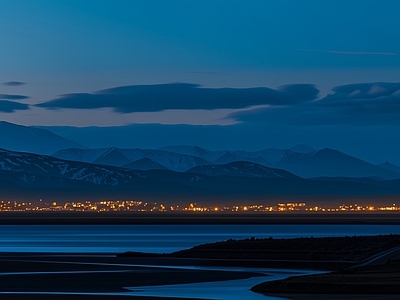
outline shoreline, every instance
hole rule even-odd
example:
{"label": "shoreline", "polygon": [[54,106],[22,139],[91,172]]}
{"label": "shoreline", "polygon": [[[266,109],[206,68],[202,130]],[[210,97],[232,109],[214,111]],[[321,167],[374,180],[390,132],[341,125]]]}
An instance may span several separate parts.
{"label": "shoreline", "polygon": [[91,212],[0,212],[0,225],[248,225],[276,225],[285,224],[292,225],[296,224],[313,225],[400,225],[400,211],[390,211],[386,212],[326,212],[322,213],[318,212],[281,212],[235,213],[229,212],[223,213],[215,212],[205,213],[189,212],[179,213],[165,212],[107,212],[103,213]]}

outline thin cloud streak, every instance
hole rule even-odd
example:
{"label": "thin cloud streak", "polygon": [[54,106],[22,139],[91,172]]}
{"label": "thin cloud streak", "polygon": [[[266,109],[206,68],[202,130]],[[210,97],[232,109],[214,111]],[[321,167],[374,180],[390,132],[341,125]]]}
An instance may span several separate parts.
{"label": "thin cloud streak", "polygon": [[10,82],[6,82],[2,83],[3,85],[8,86],[20,86],[26,84],[25,82],[15,81],[8,81]]}
{"label": "thin cloud streak", "polygon": [[389,56],[399,56],[400,54],[392,52],[378,52],[358,51],[348,51],[330,50],[326,50],[306,49],[297,49],[300,51],[305,52],[309,52],[328,53],[333,54],[352,55],[370,55]]}
{"label": "thin cloud streak", "polygon": [[0,94],[0,99],[5,100],[22,100],[30,98],[28,97],[30,96],[20,95],[16,95],[4,94]]}

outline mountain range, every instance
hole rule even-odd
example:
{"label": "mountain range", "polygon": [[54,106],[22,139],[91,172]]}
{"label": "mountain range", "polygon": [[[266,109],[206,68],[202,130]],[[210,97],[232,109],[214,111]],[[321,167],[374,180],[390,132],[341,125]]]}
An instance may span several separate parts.
{"label": "mountain range", "polygon": [[180,201],[189,201],[198,200],[209,201],[264,200],[282,198],[332,198],[400,195],[400,167],[387,162],[379,165],[375,165],[333,149],[328,148],[316,150],[306,145],[299,145],[289,149],[270,148],[257,151],[246,151],[234,150],[213,151],[195,146],[169,146],[157,149],[122,149],[114,147],[94,149],[90,149],[43,129],[27,127],[0,121],[0,199],[27,199],[35,201],[42,198],[53,199],[138,199]]}
{"label": "mountain range", "polygon": [[388,164],[380,165],[374,165],[336,150],[327,148],[319,150],[309,149],[312,151],[305,153],[296,152],[290,149],[279,149],[271,148],[253,152],[245,151],[212,151],[195,146],[172,146],[159,149],[121,149],[117,148],[81,149],[74,148],[57,151],[53,156],[61,159],[135,169],[145,170],[154,169],[166,169],[180,172],[184,172],[195,167],[220,165],[235,162],[244,161],[272,168],[285,170],[303,178],[330,177],[349,177],[356,178],[367,177],[385,180],[396,179],[400,178],[400,172],[397,172],[395,165]]}
{"label": "mountain range", "polygon": [[38,154],[52,155],[57,158],[98,164],[102,164],[139,170],[158,169],[166,169],[183,172],[197,166],[224,164],[237,161],[248,161],[268,167],[283,169],[304,178],[327,177],[369,177],[386,180],[400,178],[400,167],[387,162],[375,165],[333,149],[328,148],[316,150],[306,145],[298,145],[288,149],[269,148],[257,151],[226,150],[214,151],[195,146],[168,146],[157,149],[123,149],[112,147],[107,148],[91,149],[41,128],[23,126],[0,121],[0,148],[16,151],[21,151]]}
{"label": "mountain range", "polygon": [[142,170],[133,170],[126,168],[60,159],[50,156],[18,152],[0,149],[0,189],[2,198],[11,200],[22,199],[33,201],[40,199],[61,200],[71,200],[135,199],[159,201],[196,201],[224,203],[230,201],[239,201],[243,202],[276,200],[282,198],[321,197],[384,196],[400,194],[400,180],[383,181],[366,178],[330,178],[304,179],[284,170],[266,167],[252,162],[239,161],[221,165],[206,165],[193,167],[185,172],[180,172],[164,169]]}

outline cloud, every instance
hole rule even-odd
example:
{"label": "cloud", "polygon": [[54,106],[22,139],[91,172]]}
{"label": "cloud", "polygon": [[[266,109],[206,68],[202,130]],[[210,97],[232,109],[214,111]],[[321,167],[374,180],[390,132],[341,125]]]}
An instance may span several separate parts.
{"label": "cloud", "polygon": [[396,102],[397,97],[400,89],[400,83],[375,82],[377,83],[362,83],[339,86],[332,89],[332,93],[317,102],[318,105],[329,106],[362,106],[374,104],[383,105],[387,102]]}
{"label": "cloud", "polygon": [[11,81],[7,82],[4,82],[3,85],[10,86],[20,86],[26,84],[25,82],[15,81]]}
{"label": "cloud", "polygon": [[316,99],[318,95],[319,91],[315,86],[316,85],[308,84],[291,84],[289,85],[285,85],[280,87],[279,90],[285,92],[289,93],[294,97],[300,101],[308,101]]}
{"label": "cloud", "polygon": [[4,94],[0,94],[0,99],[7,100],[21,100],[29,98],[28,96],[22,95],[16,95]]}
{"label": "cloud", "polygon": [[351,55],[369,55],[388,56],[399,56],[400,54],[393,52],[382,52],[362,51],[348,51],[328,50],[324,50],[306,49],[299,49],[299,51],[308,52],[328,53],[332,54]]}
{"label": "cloud", "polygon": [[390,83],[378,82],[376,83],[369,83],[346,85],[337,87],[333,89],[333,93],[327,96],[316,103],[319,106],[332,108],[335,114],[344,118],[351,119],[352,122],[368,124],[384,124],[391,123],[400,124],[400,95],[398,92],[400,89],[400,83]]}
{"label": "cloud", "polygon": [[318,93],[318,89],[311,85],[295,85],[282,87],[281,90],[274,90],[266,87],[244,88],[204,88],[195,84],[175,83],[173,84],[147,85],[126,86],[113,88],[104,90],[94,93],[81,93],[64,95],[59,98],[38,104],[35,106],[51,109],[69,108],[74,109],[83,109],[112,108],[117,112],[121,113],[142,112],[154,112],[172,109],[185,110],[194,110],[201,109],[205,110],[224,109],[238,109],[262,105],[282,106],[293,105],[306,101],[313,100]]}
{"label": "cloud", "polygon": [[26,104],[16,102],[5,100],[0,100],[0,112],[11,113],[17,110],[28,110],[29,108],[30,107]]}
{"label": "cloud", "polygon": [[332,89],[332,93],[319,100],[310,102],[301,102],[295,105],[283,107],[270,107],[266,109],[256,109],[244,112],[237,112],[228,116],[228,118],[241,122],[266,123],[293,125],[299,126],[306,125],[400,125],[400,83],[393,83],[377,82],[375,83],[363,83],[339,86]]}
{"label": "cloud", "polygon": [[213,71],[191,71],[186,73],[194,74],[198,74],[213,75],[218,74],[221,72]]}

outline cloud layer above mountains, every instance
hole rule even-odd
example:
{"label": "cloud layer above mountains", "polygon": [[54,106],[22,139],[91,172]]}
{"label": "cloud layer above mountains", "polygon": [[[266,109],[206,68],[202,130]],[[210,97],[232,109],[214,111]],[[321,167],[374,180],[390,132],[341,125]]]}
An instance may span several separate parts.
{"label": "cloud layer above mountains", "polygon": [[[30,97],[24,95],[8,94],[0,94],[0,112],[11,113],[20,110],[27,110],[30,108],[29,105],[13,101],[11,100],[22,100],[27,99]],[[19,85],[17,84],[13,84],[14,82],[10,82],[13,83],[10,85]]]}
{"label": "cloud layer above mountains", "polygon": [[246,88],[205,88],[195,84],[176,83],[172,84],[125,86],[108,89],[93,93],[79,93],[63,95],[59,98],[35,105],[47,109],[88,109],[110,108],[118,113],[149,112],[158,112],[168,110],[203,110],[234,109],[238,111],[229,114],[225,117],[236,122],[261,123],[270,123],[292,125],[323,125],[345,124],[363,125],[400,124],[400,83],[376,82],[345,85],[334,87],[328,96],[317,99],[319,91],[313,84],[293,84],[274,89],[264,87]]}
{"label": "cloud layer above mountains", "polygon": [[366,83],[346,85],[335,87],[330,94],[316,101],[303,102],[288,107],[266,108],[260,108],[248,111],[230,114],[228,117],[243,122],[275,122],[293,125],[327,125],[342,124],[365,125],[400,124],[400,83]]}
{"label": "cloud layer above mountains", "polygon": [[152,112],[176,109],[177,110],[193,110],[238,109],[261,105],[282,106],[294,105],[303,102],[314,100],[319,92],[313,85],[303,84],[285,86],[279,90],[274,90],[266,87],[248,88],[205,88],[194,84],[177,83],[173,84],[147,85],[128,86],[120,87],[104,90],[94,93],[86,93],[68,94],[56,99],[36,105],[36,106],[51,109],[67,108],[82,109],[111,108],[120,113],[145,112]]}
{"label": "cloud layer above mountains", "polygon": [[14,112],[18,110],[27,110],[29,109],[29,105],[17,102],[5,100],[0,100],[0,112],[10,113]]}
{"label": "cloud layer above mountains", "polygon": [[30,97],[23,95],[16,95],[4,94],[0,94],[0,99],[5,100],[20,100],[27,99]]}

